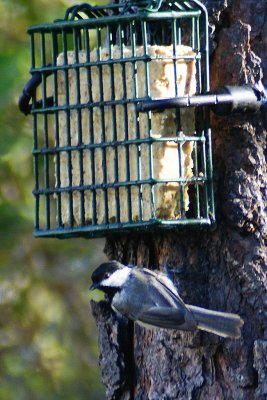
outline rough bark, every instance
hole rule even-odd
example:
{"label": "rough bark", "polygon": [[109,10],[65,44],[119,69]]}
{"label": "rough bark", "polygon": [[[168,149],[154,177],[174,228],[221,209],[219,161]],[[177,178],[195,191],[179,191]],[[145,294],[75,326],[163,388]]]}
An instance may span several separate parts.
{"label": "rough bark", "polygon": [[[103,381],[107,388],[107,399],[247,399],[267,399],[267,282],[266,278],[267,260],[267,174],[266,122],[262,112],[255,115],[235,116],[226,119],[217,117],[212,118],[214,178],[217,224],[213,231],[173,231],[162,234],[148,235],[144,234],[107,238],[105,251],[110,259],[162,270],[166,263],[173,272],[173,277],[184,300],[188,303],[213,309],[229,311],[240,314],[245,322],[240,340],[226,340],[207,333],[183,333],[178,331],[148,330],[120,320],[110,311],[105,302],[92,304],[93,312],[98,324],[100,339],[100,359]],[[241,0],[225,1],[205,1],[209,9],[213,51],[211,61],[212,85],[216,87],[225,84],[238,85],[258,81],[267,66],[266,38],[267,28],[267,1]]]}

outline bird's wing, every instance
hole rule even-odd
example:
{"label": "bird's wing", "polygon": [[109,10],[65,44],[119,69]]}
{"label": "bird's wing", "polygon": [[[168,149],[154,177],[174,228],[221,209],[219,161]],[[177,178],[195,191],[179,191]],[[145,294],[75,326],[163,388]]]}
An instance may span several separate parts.
{"label": "bird's wing", "polygon": [[186,318],[185,312],[180,309],[175,309],[168,307],[153,307],[144,311],[144,310],[140,313],[136,322],[146,326],[146,325],[153,326],[161,328],[169,329],[192,330],[196,329],[196,325],[193,320]]}
{"label": "bird's wing", "polygon": [[[167,276],[162,273],[156,273],[152,271],[145,268],[141,270],[143,271],[143,272],[147,277],[149,279],[156,280],[158,284],[157,287],[159,288],[159,292],[163,293],[163,298],[168,298],[168,300],[169,306],[176,307],[180,308],[180,307],[184,308],[185,306],[184,302],[183,301],[179,295],[173,283]],[[158,298],[158,294],[157,292],[157,296]]]}
{"label": "bird's wing", "polygon": [[[168,284],[168,278],[164,279],[157,274],[152,273],[148,270],[134,269],[130,278],[124,288],[113,296],[112,305],[117,311],[131,319],[146,325],[172,329],[183,329],[190,330],[196,328],[196,323],[192,313],[187,307],[179,296],[175,288]],[[129,293],[133,293],[133,296],[129,296]]]}
{"label": "bird's wing", "polygon": [[169,277],[163,273],[158,271],[156,272],[143,268],[142,270],[144,274],[148,277],[153,277],[162,284],[169,290],[177,296],[179,297],[177,290],[173,283]]}

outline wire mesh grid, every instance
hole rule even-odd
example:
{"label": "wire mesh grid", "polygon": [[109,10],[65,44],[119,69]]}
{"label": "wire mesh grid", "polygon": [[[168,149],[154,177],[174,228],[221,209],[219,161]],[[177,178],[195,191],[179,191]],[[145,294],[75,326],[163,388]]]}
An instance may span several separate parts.
{"label": "wire mesh grid", "polygon": [[135,229],[148,229],[190,225],[210,225],[213,221],[212,171],[209,120],[208,110],[204,108],[169,109],[162,112],[138,112],[138,104],[144,100],[167,97],[191,96],[209,90],[207,21],[202,9],[196,5],[200,2],[188,2],[169,3],[169,9],[156,12],[134,12],[124,13],[114,12],[115,6],[90,8],[90,15],[81,20],[58,21],[48,25],[30,27],[32,64],[31,73],[41,72],[42,82],[34,97],[32,106],[34,141],[33,149],[35,184],[35,235],[63,237],[76,236],[98,236]]}

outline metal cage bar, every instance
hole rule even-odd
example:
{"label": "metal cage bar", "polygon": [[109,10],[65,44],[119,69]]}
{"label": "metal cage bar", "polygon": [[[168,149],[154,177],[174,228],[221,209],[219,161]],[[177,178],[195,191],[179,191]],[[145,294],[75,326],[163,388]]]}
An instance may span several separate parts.
{"label": "metal cage bar", "polygon": [[[214,220],[214,206],[213,202],[211,144],[208,108],[199,107],[197,111],[177,108],[162,112],[140,111],[138,103],[154,98],[153,75],[160,64],[172,65],[172,90],[174,99],[184,95],[178,84],[181,73],[178,66],[195,69],[195,93],[200,94],[209,91],[208,39],[207,14],[203,5],[198,0],[168,2],[156,12],[152,10],[131,8],[123,11],[121,5],[112,5],[86,8],[87,19],[75,19],[74,9],[65,15],[71,20],[58,20],[53,23],[31,27],[29,31],[31,39],[32,74],[41,73],[41,103],[34,95],[32,104],[33,126],[33,147],[35,186],[33,191],[35,199],[35,235],[59,237],[82,236],[94,237],[116,232],[126,232],[132,229],[145,230],[190,226],[203,226],[212,224]],[[166,166],[168,158],[171,164],[168,176]],[[184,54],[179,52],[179,47],[184,46]],[[171,50],[162,51],[162,45]],[[160,82],[164,86],[164,79],[159,77]]]}

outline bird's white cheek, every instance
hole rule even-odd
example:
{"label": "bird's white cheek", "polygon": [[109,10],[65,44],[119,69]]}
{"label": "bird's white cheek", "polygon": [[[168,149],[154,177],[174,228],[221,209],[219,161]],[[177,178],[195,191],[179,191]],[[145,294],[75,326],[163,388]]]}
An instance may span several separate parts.
{"label": "bird's white cheek", "polygon": [[117,271],[111,275],[106,279],[102,281],[102,285],[104,286],[111,287],[121,287],[126,281],[129,276],[130,272],[130,268],[124,268],[122,269]]}

